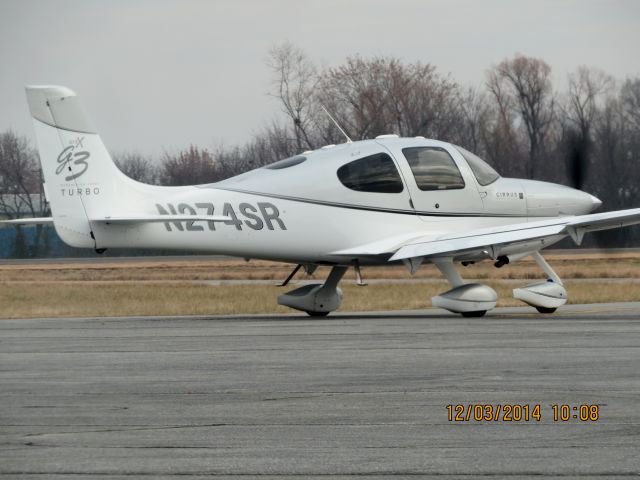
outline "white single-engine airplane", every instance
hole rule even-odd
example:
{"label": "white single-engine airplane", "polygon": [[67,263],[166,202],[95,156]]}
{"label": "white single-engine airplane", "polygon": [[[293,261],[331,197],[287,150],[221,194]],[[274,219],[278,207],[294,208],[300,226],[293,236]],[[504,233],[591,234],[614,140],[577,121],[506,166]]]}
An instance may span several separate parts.
{"label": "white single-engine airplane", "polygon": [[434,263],[453,288],[432,298],[433,305],[467,316],[480,316],[495,307],[498,295],[490,286],[464,282],[454,266],[492,259],[498,267],[530,255],[547,274],[548,280],[513,289],[514,297],[549,314],[568,300],[561,280],[538,252],[568,236],[579,245],[585,233],[640,223],[640,208],[590,215],[602,203],[592,195],[561,185],[529,180],[503,178],[475,154],[451,144],[421,137],[403,138],[385,134],[374,139],[327,146],[294,156],[217,183],[182,187],[165,187],[143,184],[126,177],[115,165],[96,131],[86,118],[73,91],[59,86],[29,86],[25,90],[34,125],[52,218],[9,220],[9,224],[52,223],[61,239],[70,246],[96,249],[99,254],[107,248],[138,247],[186,250],[288,262],[298,265],[282,285],[286,285],[301,266],[311,273],[319,264],[333,267],[325,283],[305,285],[278,297],[278,303],[314,315],[325,315],[341,306],[342,292],[336,287],[348,268],[354,267],[360,283],[360,266],[403,262],[413,275],[422,263]]}

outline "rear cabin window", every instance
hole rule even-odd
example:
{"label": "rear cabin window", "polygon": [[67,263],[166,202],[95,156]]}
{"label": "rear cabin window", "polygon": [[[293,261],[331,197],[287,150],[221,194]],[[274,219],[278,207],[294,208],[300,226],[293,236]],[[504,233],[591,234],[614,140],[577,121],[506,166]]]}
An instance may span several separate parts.
{"label": "rear cabin window", "polygon": [[337,175],[341,183],[348,188],[354,190],[364,192],[387,193],[399,193],[403,191],[403,184],[398,171],[393,161],[390,156],[384,153],[378,153],[351,162],[344,165],[338,169]]}
{"label": "rear cabin window", "polygon": [[402,151],[409,164],[419,189],[425,191],[456,189],[463,189],[465,184],[460,172],[455,163],[449,154],[445,149],[438,147],[412,147],[403,149]]}

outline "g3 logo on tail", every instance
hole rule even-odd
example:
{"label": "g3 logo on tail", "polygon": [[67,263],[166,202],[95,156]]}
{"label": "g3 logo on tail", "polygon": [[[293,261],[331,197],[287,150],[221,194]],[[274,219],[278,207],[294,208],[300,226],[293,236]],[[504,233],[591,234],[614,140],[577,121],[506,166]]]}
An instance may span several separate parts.
{"label": "g3 logo on tail", "polygon": [[[90,157],[90,153],[87,151],[78,151],[75,149],[82,147],[84,138],[78,138],[75,142],[63,149],[60,153],[57,159],[57,165],[56,174],[59,174],[66,170],[70,173],[65,178],[66,181],[71,181],[77,179],[86,172],[88,168],[88,164],[86,160]],[[79,170],[74,172],[75,168],[72,171],[71,164],[78,167]]]}

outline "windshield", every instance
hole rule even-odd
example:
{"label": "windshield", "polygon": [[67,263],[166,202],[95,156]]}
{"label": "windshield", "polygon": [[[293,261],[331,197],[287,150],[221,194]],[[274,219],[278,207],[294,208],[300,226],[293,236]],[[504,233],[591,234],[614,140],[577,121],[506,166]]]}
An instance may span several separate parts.
{"label": "windshield", "polygon": [[455,146],[465,159],[473,172],[479,184],[485,186],[490,184],[500,178],[500,175],[488,164],[478,156],[461,147]]}

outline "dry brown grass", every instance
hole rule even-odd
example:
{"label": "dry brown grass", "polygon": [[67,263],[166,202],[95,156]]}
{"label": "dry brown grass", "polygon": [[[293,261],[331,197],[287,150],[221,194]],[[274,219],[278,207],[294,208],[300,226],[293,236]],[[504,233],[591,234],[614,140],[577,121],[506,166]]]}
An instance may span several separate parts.
{"label": "dry brown grass", "polygon": [[[92,282],[99,281],[160,281],[169,282],[201,280],[283,280],[293,268],[290,264],[253,260],[249,262],[242,260],[187,260],[132,261],[111,263],[93,263],[89,260],[85,263],[0,265],[0,282],[37,282],[70,281]],[[564,279],[595,278],[640,278],[640,253],[631,252],[602,255],[593,253],[570,255],[544,255],[559,275]],[[483,279],[533,279],[544,278],[544,274],[532,259],[524,259],[496,270],[492,263],[487,261],[461,269],[464,278]],[[407,270],[402,266],[362,268],[365,279],[395,279],[408,278]],[[440,273],[431,265],[424,265],[414,278],[441,278]],[[311,278],[300,272],[296,278],[301,279],[309,278],[324,279],[328,270],[320,267]],[[346,274],[345,279],[354,279],[352,270]]]}
{"label": "dry brown grass", "polygon": [[43,283],[30,288],[17,284],[3,284],[0,290],[0,302],[3,306],[0,316],[4,318],[79,316],[165,315],[253,313],[283,311],[287,309],[275,310],[273,296],[267,293],[268,286],[260,285],[256,287],[248,285],[211,287],[203,285],[183,284],[125,284],[92,282],[84,284],[54,283]]}
{"label": "dry brown grass", "polygon": [[[290,289],[261,284],[211,286],[194,283],[201,280],[282,280],[290,273],[291,265],[264,261],[222,260],[161,260],[155,261],[132,261],[109,263],[92,263],[0,265],[0,318],[84,316],[225,314],[292,312],[276,304],[277,295]],[[618,301],[640,301],[640,286],[639,282],[617,283],[606,280],[612,278],[640,279],[640,253],[617,253],[613,254],[547,255],[546,257],[566,283],[571,303],[588,303]],[[341,311],[418,309],[429,307],[431,297],[450,288],[433,266],[423,266],[415,278],[437,279],[429,283],[411,283],[405,284],[377,283],[364,288],[353,285],[353,271],[349,272],[341,286],[346,295]],[[530,279],[544,278],[543,273],[532,260],[524,260],[500,269],[487,262],[460,269],[464,277],[479,279],[495,288],[500,297],[499,306],[522,305],[511,297],[511,288],[529,283]],[[403,266],[363,268],[365,279],[406,279],[411,277]],[[328,268],[319,268],[312,278],[322,281],[328,273]],[[595,283],[579,282],[586,277],[600,279]],[[296,278],[308,279],[300,272]],[[510,279],[523,279],[514,284]]]}
{"label": "dry brown grass", "polygon": [[[276,296],[288,289],[268,285],[211,286],[179,283],[152,283],[128,284],[93,282],[75,283],[44,282],[27,287],[23,284],[6,282],[0,285],[0,318],[66,317],[144,315],[203,315],[269,313],[291,313],[292,310],[276,305]],[[374,284],[367,287],[359,287],[347,281],[341,285],[345,295],[342,311],[363,311],[417,309],[429,308],[431,297],[450,288],[446,281],[432,283],[408,284]],[[614,283],[603,280],[597,283],[567,282],[570,303],[591,303],[625,301],[640,301],[640,288],[638,284]],[[491,280],[488,284],[495,288],[500,298],[498,306],[523,305],[511,297],[512,283]]]}

